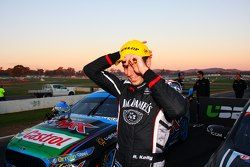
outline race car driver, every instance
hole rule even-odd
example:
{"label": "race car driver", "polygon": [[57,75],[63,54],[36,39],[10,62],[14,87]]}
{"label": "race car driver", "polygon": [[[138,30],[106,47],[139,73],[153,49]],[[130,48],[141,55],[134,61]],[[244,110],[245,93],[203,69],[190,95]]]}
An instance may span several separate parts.
{"label": "race car driver", "polygon": [[[171,125],[171,120],[184,115],[187,107],[187,102],[182,95],[166,84],[164,80],[150,69],[151,65],[152,53],[144,43],[137,40],[127,41],[121,48],[119,53],[117,52],[103,56],[86,65],[84,69],[85,74],[98,85],[102,88],[118,98],[119,102],[118,135],[117,151],[115,157],[114,166],[121,166],[125,167],[136,166],[136,167],[143,166],[165,166],[164,153],[165,146],[169,136],[169,128]],[[114,75],[104,70],[115,64],[119,64],[122,63],[126,77],[127,75],[128,80],[123,81]]]}

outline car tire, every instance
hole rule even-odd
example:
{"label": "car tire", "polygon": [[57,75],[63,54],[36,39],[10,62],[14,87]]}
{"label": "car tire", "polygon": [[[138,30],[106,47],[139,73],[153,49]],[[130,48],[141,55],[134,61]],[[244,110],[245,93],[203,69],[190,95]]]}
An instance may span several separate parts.
{"label": "car tire", "polygon": [[42,97],[52,97],[52,94],[48,93],[50,94],[46,94]]}
{"label": "car tire", "polygon": [[40,94],[35,94],[33,95],[37,98],[42,98],[44,96]]}
{"label": "car tire", "polygon": [[68,96],[69,95],[74,95],[74,92],[69,92]]}

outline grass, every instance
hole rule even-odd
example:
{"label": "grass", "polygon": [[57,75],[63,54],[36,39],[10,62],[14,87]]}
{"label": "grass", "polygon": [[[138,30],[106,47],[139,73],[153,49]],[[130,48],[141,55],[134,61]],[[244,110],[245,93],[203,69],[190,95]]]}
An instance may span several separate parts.
{"label": "grass", "polygon": [[[219,76],[221,77],[211,77],[209,78],[210,82],[210,91],[211,93],[215,93],[229,91],[233,91],[232,87],[233,81],[233,80],[227,77]],[[185,82],[184,83],[185,89],[187,89],[192,88],[196,80],[194,79],[190,79],[190,78],[184,81],[187,81]]]}
{"label": "grass", "polygon": [[[6,93],[6,98],[16,96],[14,97],[21,96],[25,96],[29,95],[28,92],[28,90],[37,89],[41,89],[44,84],[49,84],[58,83],[63,84],[66,86],[70,86],[75,87],[73,86],[82,87],[86,87],[95,86],[95,85],[92,81],[88,79],[70,78],[45,78],[45,81],[41,81],[37,79],[27,80],[19,82],[11,83],[8,84],[4,86]],[[79,94],[79,92],[76,93]]]}
{"label": "grass", "polygon": [[42,121],[44,118],[46,113],[50,112],[51,110],[51,108],[46,108],[48,109],[43,109],[27,111],[19,112],[15,113],[1,114],[0,116],[1,128],[10,126],[11,125],[17,125],[28,123]]}
{"label": "grass", "polygon": [[[6,91],[6,98],[16,96],[14,97],[23,96],[27,96],[28,94],[28,90],[35,89],[41,89],[44,84],[53,83],[58,83],[66,85],[64,86],[68,86],[87,87],[96,86],[92,81],[88,79],[74,78],[45,78],[45,82],[38,79],[30,79],[23,81],[10,83],[4,86]],[[218,92],[232,90],[232,86],[233,80],[227,77],[221,76],[219,77],[210,77],[209,79],[211,83],[211,92]],[[185,89],[189,89],[190,88],[194,85],[196,78],[187,77],[184,81]],[[84,92],[75,92],[79,94]]]}

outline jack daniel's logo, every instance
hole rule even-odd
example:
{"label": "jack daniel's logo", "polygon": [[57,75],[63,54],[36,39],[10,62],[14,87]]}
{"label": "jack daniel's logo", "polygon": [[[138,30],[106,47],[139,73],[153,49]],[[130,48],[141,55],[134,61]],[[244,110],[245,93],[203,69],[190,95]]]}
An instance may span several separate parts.
{"label": "jack daniel's logo", "polygon": [[122,108],[132,107],[141,109],[142,110],[148,114],[150,113],[150,112],[153,107],[152,107],[150,102],[149,104],[143,101],[140,101],[134,98],[132,99],[124,99],[123,102]]}

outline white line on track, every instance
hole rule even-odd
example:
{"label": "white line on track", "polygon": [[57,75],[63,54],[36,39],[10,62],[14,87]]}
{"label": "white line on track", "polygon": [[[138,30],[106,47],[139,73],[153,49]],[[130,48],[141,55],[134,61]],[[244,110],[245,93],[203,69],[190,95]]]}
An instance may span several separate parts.
{"label": "white line on track", "polygon": [[16,135],[10,135],[6,136],[0,137],[0,140],[8,138],[15,136]]}

